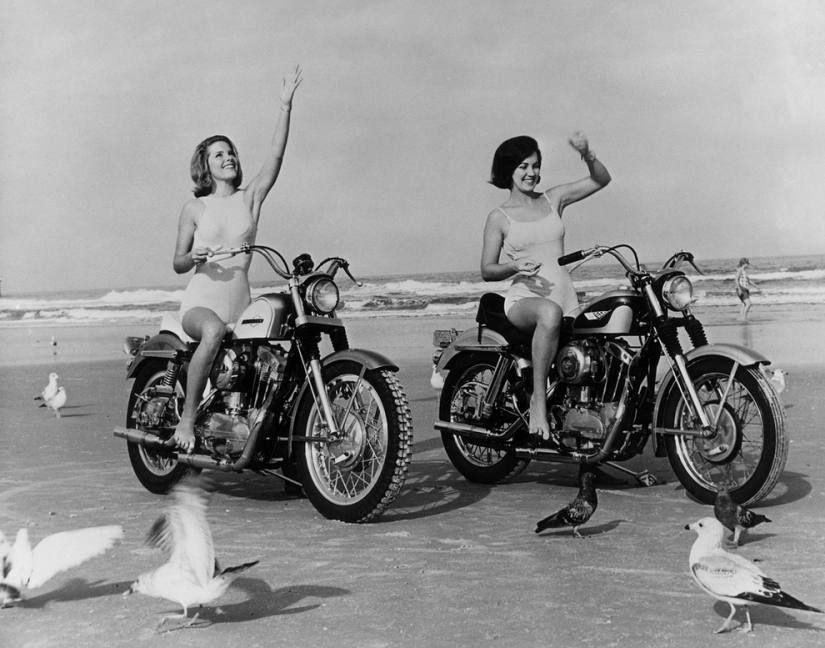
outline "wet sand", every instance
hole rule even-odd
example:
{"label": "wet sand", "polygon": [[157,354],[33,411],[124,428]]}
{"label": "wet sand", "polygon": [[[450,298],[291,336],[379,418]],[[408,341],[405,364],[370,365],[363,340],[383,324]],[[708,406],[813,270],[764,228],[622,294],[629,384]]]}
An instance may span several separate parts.
{"label": "wet sand", "polygon": [[[0,527],[8,536],[27,525],[33,541],[60,530],[113,523],[124,525],[125,540],[103,556],[61,575],[29,594],[27,602],[0,612],[0,646],[132,646],[136,641],[156,645],[215,647],[241,642],[246,646],[376,647],[381,646],[646,646],[687,648],[715,641],[756,646],[818,646],[823,642],[824,616],[753,605],[754,635],[713,636],[729,609],[701,592],[688,574],[687,556],[695,536],[683,526],[713,512],[687,498],[664,459],[652,458],[650,451],[626,464],[635,469],[647,468],[665,483],[647,489],[630,482],[624,487],[599,488],[599,510],[582,531],[587,540],[574,540],[568,531],[534,535],[535,522],[568,502],[576,494],[575,467],[534,463],[512,483],[491,487],[468,483],[452,468],[432,427],[437,413],[437,396],[429,385],[432,329],[473,326],[472,320],[382,318],[349,323],[351,346],[375,349],[395,360],[412,409],[415,431],[414,457],[405,487],[391,509],[376,523],[355,526],[326,520],[304,499],[286,496],[281,482],[249,473],[213,476],[218,485],[208,512],[221,565],[260,559],[261,563],[238,579],[219,604],[205,607],[201,615],[212,625],[157,635],[153,631],[161,616],[181,611],[172,603],[142,596],[120,597],[132,580],[164,559],[142,543],[164,500],[144,490],[133,476],[124,443],[110,432],[124,422],[127,390],[122,342],[124,335],[152,333],[151,327],[0,328]],[[753,323],[712,322],[707,331],[711,342],[748,343],[790,374],[784,398],[792,444],[786,470],[777,489],[756,508],[774,521],[751,531],[739,553],[754,559],[791,594],[814,606],[825,606],[822,557],[825,549],[825,444],[821,419],[825,368],[820,322],[757,318]],[[70,395],[60,421],[33,401],[54,369]]]}

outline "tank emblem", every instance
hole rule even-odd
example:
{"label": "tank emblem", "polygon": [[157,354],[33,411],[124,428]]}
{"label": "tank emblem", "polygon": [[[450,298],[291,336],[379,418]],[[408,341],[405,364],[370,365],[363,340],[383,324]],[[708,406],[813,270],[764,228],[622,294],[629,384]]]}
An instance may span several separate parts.
{"label": "tank emblem", "polygon": [[584,313],[585,317],[590,320],[593,321],[601,319],[607,315],[611,311],[590,311]]}

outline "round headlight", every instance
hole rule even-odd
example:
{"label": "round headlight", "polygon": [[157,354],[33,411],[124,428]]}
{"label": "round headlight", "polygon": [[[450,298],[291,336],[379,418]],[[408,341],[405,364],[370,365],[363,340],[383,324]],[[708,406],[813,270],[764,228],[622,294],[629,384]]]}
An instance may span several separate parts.
{"label": "round headlight", "polygon": [[333,312],[337,308],[339,301],[339,292],[337,286],[332,280],[326,279],[320,279],[311,283],[308,287],[306,293],[306,298],[312,308],[318,312],[326,314]]}
{"label": "round headlight", "polygon": [[670,308],[676,311],[681,311],[687,308],[693,300],[692,285],[691,281],[685,276],[680,275],[666,280],[663,285],[662,292],[663,299]]}

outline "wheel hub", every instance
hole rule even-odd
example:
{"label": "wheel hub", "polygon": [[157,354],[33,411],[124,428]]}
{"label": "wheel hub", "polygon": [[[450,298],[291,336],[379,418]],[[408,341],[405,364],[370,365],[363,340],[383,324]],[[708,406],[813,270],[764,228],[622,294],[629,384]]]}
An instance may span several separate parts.
{"label": "wheel hub", "polygon": [[[741,441],[741,436],[738,421],[726,404],[722,409],[713,437],[703,438],[697,442],[697,447],[702,457],[707,461],[714,464],[726,464],[738,453]],[[716,419],[719,408],[718,403],[706,403],[705,412],[710,420]]]}
{"label": "wheel hub", "polygon": [[344,419],[339,421],[339,428],[340,440],[329,442],[328,449],[334,464],[339,471],[346,471],[351,469],[362,460],[366,444],[366,426],[361,417],[355,412],[350,411]]}

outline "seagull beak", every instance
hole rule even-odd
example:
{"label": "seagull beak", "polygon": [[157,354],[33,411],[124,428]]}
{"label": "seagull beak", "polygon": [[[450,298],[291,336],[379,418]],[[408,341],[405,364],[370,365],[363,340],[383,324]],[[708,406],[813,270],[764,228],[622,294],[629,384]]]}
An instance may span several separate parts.
{"label": "seagull beak", "polygon": [[684,529],[687,530],[691,530],[691,526],[688,524],[689,525],[685,525]]}
{"label": "seagull beak", "polygon": [[123,593],[122,597],[126,597],[134,593],[134,583]]}

